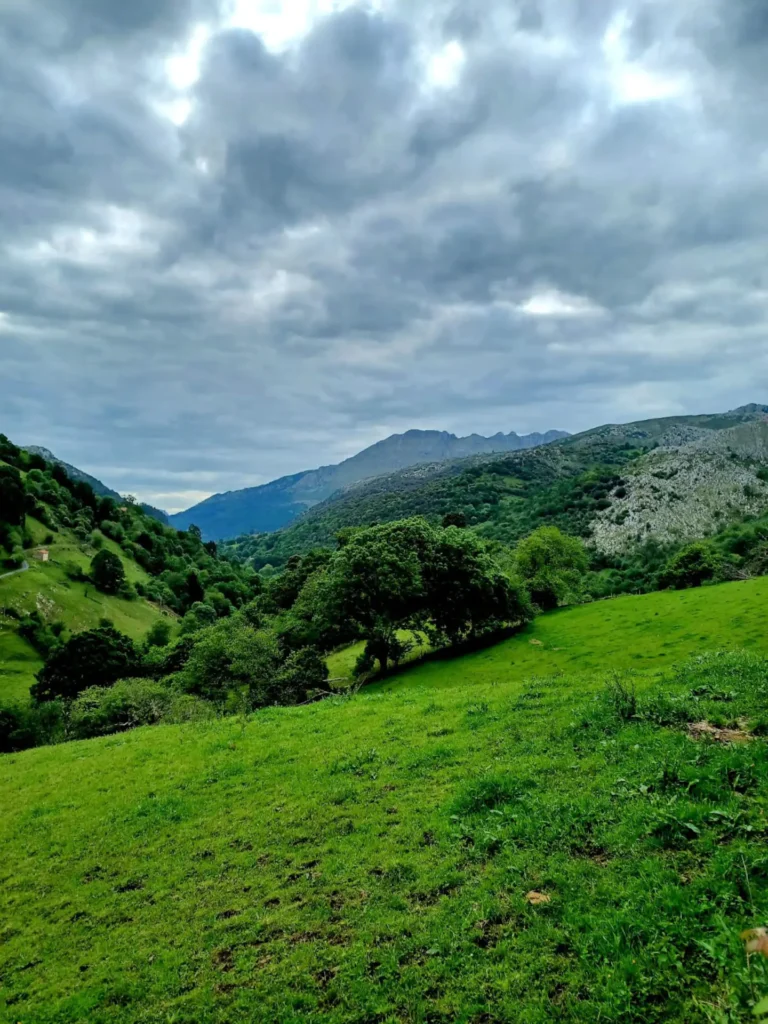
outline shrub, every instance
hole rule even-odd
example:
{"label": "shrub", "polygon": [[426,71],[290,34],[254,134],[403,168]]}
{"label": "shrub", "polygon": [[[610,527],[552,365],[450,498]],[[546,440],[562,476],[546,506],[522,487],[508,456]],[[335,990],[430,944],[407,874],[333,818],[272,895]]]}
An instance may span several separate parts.
{"label": "shrub", "polygon": [[324,659],[316,649],[308,647],[291,653],[275,677],[273,684],[264,685],[257,691],[252,690],[252,694],[259,703],[297,704],[305,701],[312,696],[312,692],[324,688],[328,678],[328,669]]}
{"label": "shrub", "polygon": [[564,534],[555,527],[541,527],[519,544],[515,552],[515,560],[518,573],[530,591],[531,599],[544,611],[551,610],[561,605],[577,601],[582,591],[588,566],[587,554],[583,544],[576,538]]}
{"label": "shrub", "polygon": [[182,635],[187,635],[198,631],[214,624],[217,620],[217,615],[215,609],[210,605],[201,601],[197,601],[191,607],[184,616],[181,624],[180,631]]}
{"label": "shrub", "polygon": [[723,559],[710,544],[699,542],[687,546],[670,558],[659,577],[659,587],[663,589],[669,588],[682,589],[700,586],[704,583],[713,580],[722,568]]}
{"label": "shrub", "polygon": [[73,561],[69,560],[63,563],[63,570],[67,578],[75,582],[86,582],[89,578],[87,575],[79,565]]}
{"label": "shrub", "polygon": [[154,680],[138,679],[128,679],[119,681],[110,687],[89,687],[78,695],[71,705],[69,727],[71,735],[76,738],[85,738],[117,732],[144,725],[151,725],[163,720],[173,705],[175,694],[170,688]]}
{"label": "shrub", "polygon": [[273,634],[264,630],[254,631],[238,615],[222,620],[192,637],[192,648],[183,671],[182,684],[187,691],[218,702],[224,702],[231,691],[249,687],[258,703],[260,693],[272,686],[280,663],[277,641]]}
{"label": "shrub", "polygon": [[150,628],[146,635],[144,643],[146,648],[157,647],[166,647],[170,641],[171,631],[171,627],[168,620],[158,619]]}
{"label": "shrub", "polygon": [[18,630],[19,635],[28,641],[42,657],[47,657],[57,644],[64,628],[63,623],[59,622],[47,624],[39,611],[35,610],[21,620]]}
{"label": "shrub", "polygon": [[63,702],[57,700],[41,705],[17,702],[0,705],[0,753],[10,753],[36,746],[56,742],[64,738],[65,732],[65,710]]}

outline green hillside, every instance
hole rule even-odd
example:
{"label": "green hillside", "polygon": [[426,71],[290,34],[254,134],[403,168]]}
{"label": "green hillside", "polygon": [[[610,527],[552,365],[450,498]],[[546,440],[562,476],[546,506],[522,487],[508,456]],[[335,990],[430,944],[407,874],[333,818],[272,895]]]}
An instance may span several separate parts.
{"label": "green hillside", "polygon": [[[525,632],[489,650],[452,660],[427,662],[352,697],[184,726],[159,726],[95,740],[31,750],[0,758],[2,869],[1,1019],[39,1024],[312,1022],[316,1024],[501,1024],[505,1022],[729,1022],[753,1020],[751,1006],[768,992],[766,960],[746,961],[740,931],[764,924],[768,910],[768,747],[768,668],[764,613],[768,579],[601,602],[540,617]],[[739,727],[742,743],[693,742],[686,723]],[[754,652],[701,657],[714,648]]]}
{"label": "green hillside", "polygon": [[[76,632],[96,627],[102,618],[110,619],[120,631],[137,640],[143,637],[156,620],[173,615],[152,603],[139,599],[129,600],[101,593],[91,584],[69,579],[64,568],[66,563],[75,564],[86,573],[94,553],[68,530],[56,534],[48,545],[50,560],[47,564],[34,559],[34,547],[23,552],[30,569],[0,579],[0,699],[25,697],[43,661],[31,645],[16,634],[18,620],[12,613],[23,615],[37,610],[43,612],[46,618],[63,622],[69,631]],[[125,558],[124,566],[129,582],[148,584],[149,576],[134,562]],[[27,516],[26,529],[39,545],[48,533],[47,528]],[[122,550],[113,542],[105,539],[104,547],[119,556]]]}
{"label": "green hillside", "polygon": [[[252,571],[220,558],[215,544],[204,544],[198,530],[176,531],[132,500],[96,493],[87,479],[70,476],[64,464],[46,460],[47,450],[26,452],[0,433],[0,719],[6,732],[19,733],[8,749],[33,740],[28,713],[35,713],[29,699],[29,689],[47,657],[46,669],[55,655],[64,661],[77,689],[117,680],[104,668],[110,642],[132,652],[123,665],[138,668],[144,640],[149,630],[164,618],[169,626],[187,614],[182,633],[228,617],[261,592],[261,580]],[[153,647],[178,640],[176,629],[154,631]],[[107,643],[91,659],[71,652],[87,651],[91,642]],[[159,654],[147,674],[164,675],[165,658]],[[107,630],[106,636],[91,637],[100,630]]]}

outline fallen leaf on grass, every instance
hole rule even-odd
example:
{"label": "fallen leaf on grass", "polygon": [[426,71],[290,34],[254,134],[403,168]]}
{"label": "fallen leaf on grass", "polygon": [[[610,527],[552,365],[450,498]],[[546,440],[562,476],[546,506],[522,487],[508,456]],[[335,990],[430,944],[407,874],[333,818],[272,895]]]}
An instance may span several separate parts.
{"label": "fallen leaf on grass", "polygon": [[525,897],[526,901],[531,905],[535,906],[550,903],[552,897],[544,893],[532,890],[527,893]]}
{"label": "fallen leaf on grass", "polygon": [[759,953],[763,956],[768,957],[768,928],[760,927],[743,931],[740,936],[745,943],[747,954]]}

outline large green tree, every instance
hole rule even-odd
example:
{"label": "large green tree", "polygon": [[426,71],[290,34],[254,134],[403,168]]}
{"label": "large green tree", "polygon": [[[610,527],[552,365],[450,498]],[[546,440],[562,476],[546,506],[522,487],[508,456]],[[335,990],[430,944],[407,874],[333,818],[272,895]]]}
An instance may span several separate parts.
{"label": "large green tree", "polygon": [[90,572],[91,578],[97,589],[106,594],[117,594],[126,583],[125,571],[121,559],[112,552],[106,549],[101,549],[94,557],[91,563]]}
{"label": "large green tree", "polygon": [[480,539],[474,534],[462,528],[451,526],[437,534],[424,571],[429,622],[428,630],[434,641],[456,643],[507,624],[527,621],[532,615],[530,600],[523,584],[503,571]]}
{"label": "large green tree", "polygon": [[354,623],[362,637],[366,639],[369,655],[377,660],[385,672],[392,657],[399,653],[397,630],[423,628],[428,617],[424,570],[434,543],[434,532],[425,519],[414,518],[369,528],[355,533],[333,557],[315,593],[319,617],[331,623],[342,621]]}
{"label": "large green tree", "polygon": [[90,686],[110,686],[119,679],[135,674],[138,660],[136,649],[132,641],[111,626],[103,625],[96,629],[75,634],[65,643],[53,650],[37,677],[37,681],[31,688],[32,697],[38,702],[49,701],[58,698],[71,699]]}
{"label": "large green tree", "polygon": [[583,591],[585,577],[588,567],[587,553],[581,541],[563,533],[557,527],[542,527],[520,542],[515,551],[515,564],[520,577],[528,588],[533,602],[545,611],[576,601]]}

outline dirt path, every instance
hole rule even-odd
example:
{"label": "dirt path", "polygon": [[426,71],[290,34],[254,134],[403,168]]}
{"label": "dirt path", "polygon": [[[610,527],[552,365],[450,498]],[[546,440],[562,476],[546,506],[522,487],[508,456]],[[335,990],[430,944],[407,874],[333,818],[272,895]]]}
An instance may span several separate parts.
{"label": "dirt path", "polygon": [[24,561],[22,564],[21,568],[4,574],[0,575],[0,580],[26,571],[30,568],[28,562]]}

